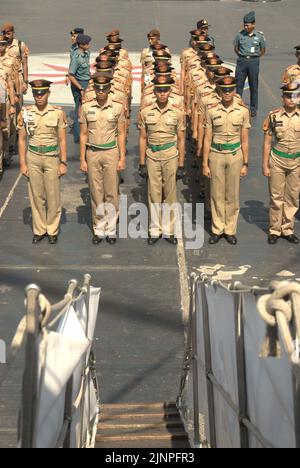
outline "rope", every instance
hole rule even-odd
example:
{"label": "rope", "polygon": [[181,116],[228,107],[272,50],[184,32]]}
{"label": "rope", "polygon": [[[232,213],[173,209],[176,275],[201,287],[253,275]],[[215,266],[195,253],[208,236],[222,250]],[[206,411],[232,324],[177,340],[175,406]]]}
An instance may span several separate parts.
{"label": "rope", "polygon": [[[259,314],[268,326],[266,340],[271,342],[274,347],[274,333],[270,330],[278,327],[284,346],[286,352],[290,357],[293,363],[298,364],[300,363],[300,356],[296,356],[295,347],[295,341],[300,339],[300,284],[293,282],[275,282],[271,284],[274,289],[272,294],[266,295],[259,298],[257,303]],[[279,351],[279,347],[277,345],[277,352]],[[271,339],[271,333],[273,336]]]}

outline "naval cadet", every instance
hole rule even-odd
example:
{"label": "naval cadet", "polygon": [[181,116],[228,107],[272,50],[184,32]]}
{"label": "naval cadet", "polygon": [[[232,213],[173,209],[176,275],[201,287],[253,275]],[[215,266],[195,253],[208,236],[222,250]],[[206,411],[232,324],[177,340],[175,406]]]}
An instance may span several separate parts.
{"label": "naval cadet", "polygon": [[81,171],[88,174],[91,199],[93,223],[93,236],[92,241],[94,245],[99,245],[105,237],[107,242],[112,245],[116,243],[116,234],[119,211],[119,182],[118,173],[126,169],[126,120],[123,103],[118,101],[111,92],[111,77],[95,74],[93,80],[96,99],[83,104],[80,119],[80,165]]}
{"label": "naval cadet", "polygon": [[283,107],[275,110],[270,113],[265,120],[263,129],[265,134],[264,143],[263,166],[263,172],[265,176],[269,178],[270,204],[270,221],[268,241],[271,245],[276,244],[279,238],[282,237],[292,244],[299,244],[299,240],[295,233],[295,216],[299,208],[299,188],[300,166],[300,111],[297,107],[300,96],[300,84],[290,83],[282,86]]}
{"label": "naval cadet", "polygon": [[37,244],[47,236],[50,244],[57,244],[62,211],[60,189],[60,178],[67,173],[66,116],[62,108],[48,104],[51,82],[44,80],[33,80],[30,84],[35,102],[35,105],[23,107],[18,118],[19,140],[19,160],[21,173],[28,178],[28,186],[31,205],[34,237],[33,244]]}
{"label": "naval cadet", "polygon": [[250,116],[248,108],[241,102],[235,102],[236,81],[234,77],[227,76],[217,82],[217,89],[222,102],[208,105],[205,118],[206,122],[203,156],[203,174],[211,180],[211,201],[212,223],[212,234],[209,241],[211,245],[218,243],[223,235],[229,244],[236,245],[237,241],[236,233],[240,207],[240,178],[247,176],[249,161],[249,142]]}
{"label": "naval cadet", "polygon": [[256,30],[256,22],[255,11],[248,13],[244,18],[244,28],[236,37],[234,42],[235,52],[238,56],[236,72],[237,86],[237,93],[242,97],[246,80],[248,78],[250,87],[251,101],[250,107],[251,111],[251,116],[254,117],[257,115],[258,103],[258,90],[259,82],[260,58],[266,54],[266,41],[263,33]]}
{"label": "naval cadet", "polygon": [[[173,207],[177,203],[176,182],[184,177],[185,148],[185,119],[184,112],[181,107],[169,101],[171,90],[175,82],[171,76],[158,76],[153,81],[156,101],[150,104],[141,111],[140,126],[140,160],[139,173],[142,178],[148,179],[148,196],[149,218],[150,222],[148,244],[153,245],[163,236],[168,242],[174,245],[178,244],[175,229],[176,217]],[[168,220],[164,220],[163,211],[164,206],[168,206],[171,212]]]}

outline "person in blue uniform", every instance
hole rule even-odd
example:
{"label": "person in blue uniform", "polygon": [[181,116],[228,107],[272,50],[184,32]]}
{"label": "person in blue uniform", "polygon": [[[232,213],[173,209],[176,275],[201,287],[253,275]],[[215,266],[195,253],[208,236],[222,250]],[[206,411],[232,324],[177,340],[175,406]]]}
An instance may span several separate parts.
{"label": "person in blue uniform", "polygon": [[80,129],[78,120],[79,116],[79,111],[85,91],[88,86],[91,75],[90,70],[90,53],[89,49],[90,47],[91,37],[80,33],[77,38],[78,50],[75,51],[71,57],[71,61],[69,69],[69,77],[71,84],[71,88],[74,99],[75,105],[74,132],[74,142],[79,144],[80,134]]}
{"label": "person in blue uniform", "polygon": [[250,109],[251,107],[251,116],[254,117],[257,115],[258,105],[258,92],[260,63],[260,59],[266,52],[266,41],[263,33],[256,30],[256,21],[255,12],[253,11],[244,16],[244,29],[237,34],[234,43],[235,52],[238,56],[236,72],[237,88],[237,93],[242,97],[246,80],[248,77],[251,96]]}

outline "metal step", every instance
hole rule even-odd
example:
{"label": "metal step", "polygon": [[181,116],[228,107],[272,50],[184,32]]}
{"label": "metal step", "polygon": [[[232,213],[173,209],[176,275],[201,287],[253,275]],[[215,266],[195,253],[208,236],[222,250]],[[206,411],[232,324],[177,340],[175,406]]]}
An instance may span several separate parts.
{"label": "metal step", "polygon": [[123,431],[136,429],[137,430],[160,429],[166,429],[183,428],[183,423],[180,420],[167,423],[154,421],[149,423],[132,423],[128,424],[124,423],[107,423],[103,422],[99,423],[98,428],[99,431],[110,430]]}
{"label": "metal step", "polygon": [[128,404],[105,404],[100,406],[100,415],[96,440],[96,448],[175,448],[188,448],[189,444],[188,437],[175,403],[130,403]]}
{"label": "metal step", "polygon": [[140,441],[138,442],[147,441],[164,441],[183,440],[187,440],[187,434],[184,432],[180,432],[176,433],[159,433],[155,434],[151,433],[147,434],[133,434],[111,435],[96,435],[96,442],[109,442]]}
{"label": "metal step", "polygon": [[123,421],[126,420],[130,421],[134,419],[138,421],[139,420],[143,420],[148,423],[149,420],[151,422],[155,420],[158,421],[175,421],[180,420],[180,416],[178,410],[170,411],[170,410],[166,412],[162,411],[158,412],[153,412],[145,413],[147,412],[137,413],[121,413],[118,411],[117,413],[113,414],[109,412],[104,412],[100,414],[100,419],[101,423],[106,422],[117,420]]}

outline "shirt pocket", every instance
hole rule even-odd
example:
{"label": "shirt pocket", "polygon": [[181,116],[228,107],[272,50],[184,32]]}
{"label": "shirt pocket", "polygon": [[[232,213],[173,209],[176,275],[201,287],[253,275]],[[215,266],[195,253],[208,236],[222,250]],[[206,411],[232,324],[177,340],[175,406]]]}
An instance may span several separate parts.
{"label": "shirt pocket", "polygon": [[237,116],[232,119],[232,124],[234,131],[240,131],[243,125],[243,117],[241,116]]}
{"label": "shirt pocket", "polygon": [[57,118],[53,118],[46,121],[45,126],[46,126],[48,131],[52,134],[56,134],[58,126],[58,120]]}
{"label": "shirt pocket", "polygon": [[275,135],[278,141],[284,138],[287,129],[286,125],[284,125],[278,126],[278,124],[275,128],[274,133],[275,131]]}
{"label": "shirt pocket", "polygon": [[150,117],[146,117],[145,121],[146,125],[149,130],[153,130],[155,127],[157,123],[158,122],[154,119],[156,118]]}
{"label": "shirt pocket", "polygon": [[110,129],[113,129],[117,127],[118,123],[118,115],[115,113],[109,113],[107,119],[108,124]]}
{"label": "shirt pocket", "polygon": [[96,128],[97,120],[96,115],[92,114],[92,115],[87,114],[87,118],[86,116],[88,127],[90,129],[94,129]]}
{"label": "shirt pocket", "polygon": [[172,117],[168,117],[170,118],[167,118],[165,123],[166,127],[170,133],[176,133],[177,123],[177,119]]}
{"label": "shirt pocket", "polygon": [[212,119],[212,123],[213,129],[215,133],[219,133],[223,132],[223,131],[225,124],[225,119],[222,117],[218,118],[214,118]]}
{"label": "shirt pocket", "polygon": [[296,123],[294,127],[295,131],[296,137],[300,139],[300,122],[298,123]]}

